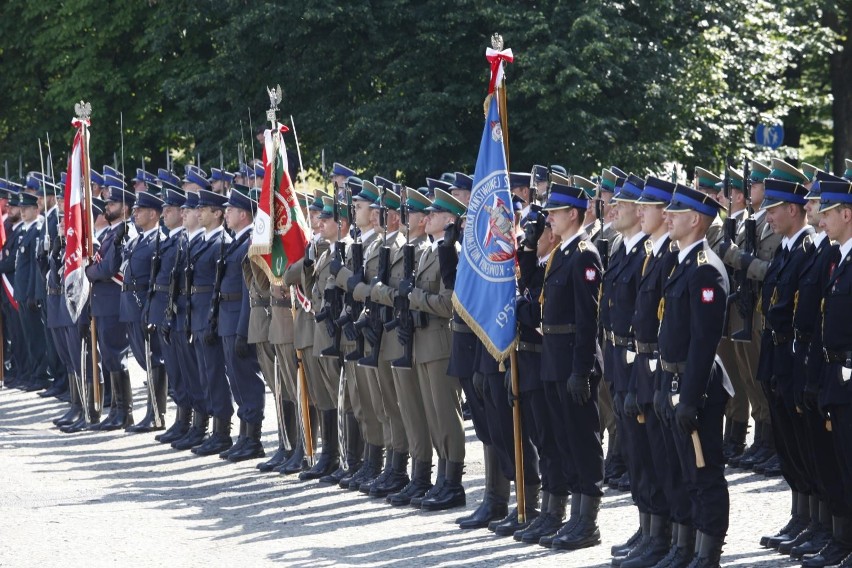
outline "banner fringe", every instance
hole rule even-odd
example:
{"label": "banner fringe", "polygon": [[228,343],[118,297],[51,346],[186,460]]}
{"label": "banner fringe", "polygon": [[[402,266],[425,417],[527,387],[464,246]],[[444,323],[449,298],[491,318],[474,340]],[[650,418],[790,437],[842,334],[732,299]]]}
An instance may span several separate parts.
{"label": "banner fringe", "polygon": [[452,302],[455,310],[466,324],[470,327],[492,357],[499,362],[503,362],[508,358],[510,353],[516,349],[519,342],[519,336],[516,330],[514,338],[507,348],[501,351],[494,345],[488,334],[465,308],[454,291],[452,297]]}

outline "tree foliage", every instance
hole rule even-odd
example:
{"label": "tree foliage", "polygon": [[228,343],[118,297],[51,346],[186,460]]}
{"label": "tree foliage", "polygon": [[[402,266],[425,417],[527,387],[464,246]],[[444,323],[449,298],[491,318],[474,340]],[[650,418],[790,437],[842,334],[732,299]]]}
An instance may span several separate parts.
{"label": "tree foliage", "polygon": [[843,73],[829,70],[849,68],[850,1],[806,0],[543,0],[497,3],[474,0],[372,0],[287,2],[226,0],[122,2],[118,0],[71,0],[36,2],[8,0],[6,12],[19,17],[0,20],[0,156],[15,174],[20,155],[26,170],[39,168],[37,141],[50,131],[55,162],[60,168],[72,136],[69,121],[75,101],[83,99],[93,102],[92,151],[94,164],[121,162],[120,121],[124,124],[124,169],[130,173],[144,161],[150,170],[164,165],[167,148],[183,164],[200,155],[203,167],[219,166],[220,147],[226,167],[235,167],[240,141],[254,142],[254,131],[265,121],[266,87],[281,83],[285,96],[280,119],[295,118],[306,166],[318,170],[321,151],[370,175],[398,176],[414,187],[443,171],[472,171],[481,131],[488,70],[483,54],[492,32],[499,31],[517,58],[507,69],[512,169],[526,170],[534,163],[561,163],[574,172],[587,174],[613,163],[642,174],[672,162],[720,169],[724,155],[763,154],[752,143],[755,124],[784,122],[787,145],[777,153],[795,160],[814,157],[801,155],[802,136],[829,148],[834,127],[836,165],[852,151],[851,132],[848,89],[837,89]]}

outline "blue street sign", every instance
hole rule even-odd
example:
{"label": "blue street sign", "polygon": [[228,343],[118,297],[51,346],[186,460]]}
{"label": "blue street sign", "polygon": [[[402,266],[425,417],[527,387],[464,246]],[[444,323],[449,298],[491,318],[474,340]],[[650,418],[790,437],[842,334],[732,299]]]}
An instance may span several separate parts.
{"label": "blue street sign", "polygon": [[782,124],[770,125],[759,124],[756,128],[755,133],[755,141],[758,145],[768,147],[772,149],[776,149],[782,145],[784,138],[784,129]]}

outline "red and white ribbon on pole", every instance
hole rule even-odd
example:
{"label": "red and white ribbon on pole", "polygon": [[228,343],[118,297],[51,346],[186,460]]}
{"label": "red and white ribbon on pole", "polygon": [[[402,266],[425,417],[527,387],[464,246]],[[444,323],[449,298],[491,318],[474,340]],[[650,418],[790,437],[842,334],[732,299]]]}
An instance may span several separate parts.
{"label": "red and white ribbon on pole", "polygon": [[514,62],[513,52],[510,48],[498,51],[492,48],[486,48],[486,58],[489,62],[491,66],[491,75],[488,94],[492,94],[497,87],[501,82],[503,78],[503,62]]}
{"label": "red and white ribbon on pole", "polygon": [[76,131],[69,160],[67,175],[67,185],[64,200],[66,248],[64,262],[65,298],[72,320],[77,321],[88,298],[90,286],[85,274],[85,268],[87,264],[85,240],[86,236],[86,208],[83,184],[87,157],[83,145],[83,126],[88,127],[90,121],[75,119],[71,122]]}

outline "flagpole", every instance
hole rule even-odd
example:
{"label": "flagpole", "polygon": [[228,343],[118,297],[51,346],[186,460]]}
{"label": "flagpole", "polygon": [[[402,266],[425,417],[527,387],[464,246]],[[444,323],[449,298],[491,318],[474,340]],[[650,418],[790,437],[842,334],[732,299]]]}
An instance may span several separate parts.
{"label": "flagpole", "polygon": [[[522,424],[518,370],[517,352],[515,348],[509,353],[513,407],[514,452],[515,462],[515,482],[518,522],[522,524],[526,522],[525,495],[525,483],[523,465]],[[496,87],[498,110],[500,118],[507,173],[511,171],[510,162],[509,130],[508,123],[507,98],[505,75],[501,73],[500,80]],[[498,51],[502,51],[504,47],[502,36],[495,33],[491,38],[492,48]],[[498,69],[502,71],[502,61]]]}
{"label": "flagpole", "polygon": [[[94,236],[93,229],[94,221],[92,213],[92,204],[89,150],[89,135],[86,120],[82,120],[82,146],[81,150],[83,199],[83,205],[85,209],[82,216],[86,223],[86,243],[85,243],[87,259],[91,259],[94,254],[93,250]],[[92,383],[94,407],[96,412],[100,413],[102,409],[102,400],[97,343],[97,331],[95,318],[90,314],[90,344],[92,364],[92,373],[93,379]],[[87,400],[82,403],[87,405]],[[86,378],[82,377],[84,383]]]}

